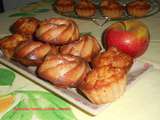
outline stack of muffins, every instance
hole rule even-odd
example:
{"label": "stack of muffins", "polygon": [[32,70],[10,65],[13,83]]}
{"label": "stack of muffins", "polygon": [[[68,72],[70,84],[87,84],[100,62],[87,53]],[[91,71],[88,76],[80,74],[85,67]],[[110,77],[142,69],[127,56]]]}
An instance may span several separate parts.
{"label": "stack of muffins", "polygon": [[1,39],[0,42],[0,49],[5,57],[9,59],[13,60],[25,66],[26,68],[30,66],[35,66],[36,70],[35,72],[37,76],[49,82],[55,86],[65,88],[69,88],[73,87],[82,92],[92,103],[97,104],[103,104],[111,102],[117,99],[124,93],[127,82],[127,74],[133,63],[133,58],[114,47],[110,47],[107,51],[102,51],[99,43],[96,38],[92,35],[86,34],[80,36],[78,25],[74,21],[70,19],[56,18],[51,18],[41,21],[35,18],[31,17],[24,18],[19,18],[15,23],[11,25],[11,30],[12,34]]}
{"label": "stack of muffins", "polygon": [[57,11],[63,14],[64,13],[74,12],[79,16],[84,18],[87,17],[91,17],[96,15],[98,9],[103,17],[116,18],[121,18],[121,17],[126,15],[126,14],[130,16],[137,17],[142,17],[146,15],[149,11],[151,7],[150,3],[146,0],[133,0],[127,3],[126,5],[122,4],[117,0],[101,0],[98,5],[94,4],[91,0],[80,0],[77,2],[76,2],[72,0],[57,0],[54,5],[53,5],[56,10]]}

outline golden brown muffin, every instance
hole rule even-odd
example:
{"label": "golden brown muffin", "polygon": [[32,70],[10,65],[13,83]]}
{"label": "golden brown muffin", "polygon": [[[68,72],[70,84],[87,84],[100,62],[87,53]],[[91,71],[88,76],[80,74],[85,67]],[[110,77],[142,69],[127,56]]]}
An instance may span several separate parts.
{"label": "golden brown muffin", "polygon": [[132,1],[133,2],[128,3],[126,7],[127,7],[127,11],[129,15],[136,17],[142,17],[146,15],[149,11],[151,6],[147,0],[136,0]]}
{"label": "golden brown muffin", "polygon": [[20,34],[12,34],[14,35],[10,35],[5,37],[1,39],[0,40],[0,48],[2,51],[4,56],[9,59],[12,58],[14,53],[15,49],[20,43],[25,41],[28,40],[26,37]]}
{"label": "golden brown muffin", "polygon": [[105,65],[106,66],[114,67],[124,69],[127,73],[128,71],[132,65],[133,63],[133,58],[130,56],[122,52],[115,47],[110,47],[108,50],[101,53],[97,56],[96,56],[92,62],[93,67],[101,67]]}
{"label": "golden brown muffin", "polygon": [[100,10],[103,16],[111,18],[118,18],[122,16],[123,16],[124,12],[124,7],[119,3],[115,0],[101,0],[100,5]]}
{"label": "golden brown muffin", "polygon": [[89,70],[90,69],[88,64],[81,58],[76,56],[68,55],[64,55],[58,54],[60,55],[51,55],[47,56],[43,63],[42,63],[38,69],[38,75],[42,78],[49,81],[55,85],[55,86],[67,88],[68,87],[76,87],[79,82],[80,81],[84,79]]}
{"label": "golden brown muffin", "polygon": [[76,6],[75,10],[78,16],[83,17],[89,17],[94,16],[96,12],[96,8],[94,4],[89,0],[80,0],[78,4]]}
{"label": "golden brown muffin", "polygon": [[60,48],[60,52],[63,54],[69,54],[82,57],[83,58],[87,61],[90,62],[93,58],[94,57],[100,52],[101,48],[99,44],[94,36],[88,35],[87,34],[82,36],[81,36],[79,40],[69,44],[65,45]]}
{"label": "golden brown muffin", "polygon": [[74,21],[70,19],[58,18],[51,18],[47,20],[46,20],[39,25],[41,26],[37,29],[36,33],[36,37],[40,40],[48,43],[59,45],[67,44],[72,42],[78,40],[80,35],[79,30],[77,25]]}
{"label": "golden brown muffin", "polygon": [[22,17],[24,18],[20,18],[10,27],[12,28],[10,28],[12,33],[17,33],[22,34],[28,36],[32,36],[35,32],[37,28],[39,25],[40,21],[37,19],[33,17]]}
{"label": "golden brown muffin", "polygon": [[70,12],[74,11],[74,4],[73,0],[56,0],[55,4],[54,5],[54,6],[58,12],[67,13],[65,12]]}
{"label": "golden brown muffin", "polygon": [[52,52],[52,54],[55,53],[53,54],[57,54],[57,50],[55,46],[47,44],[37,41],[30,40],[32,41],[27,41],[22,43],[18,46],[16,47],[14,55],[14,59],[27,66],[37,66],[41,64],[46,56]]}
{"label": "golden brown muffin", "polygon": [[78,88],[92,103],[97,104],[105,104],[111,102],[112,102],[118,98],[124,93],[127,81],[126,76],[126,75],[123,69],[115,68],[107,66],[104,66],[96,68],[89,72],[85,80],[81,81],[81,82],[78,87]]}

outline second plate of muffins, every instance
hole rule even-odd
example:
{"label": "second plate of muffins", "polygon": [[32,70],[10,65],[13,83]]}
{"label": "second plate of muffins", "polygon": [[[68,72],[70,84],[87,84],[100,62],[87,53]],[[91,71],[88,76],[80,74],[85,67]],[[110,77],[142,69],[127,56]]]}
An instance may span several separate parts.
{"label": "second plate of muffins", "polygon": [[98,19],[117,20],[123,20],[135,18],[147,17],[152,15],[155,14],[160,11],[160,3],[155,0],[129,0],[125,1],[121,0],[100,0],[99,2],[95,2],[94,0],[56,0],[52,6],[54,10],[55,11],[59,14],[63,15],[64,16],[76,18],[85,19],[90,19],[90,20],[94,19]]}

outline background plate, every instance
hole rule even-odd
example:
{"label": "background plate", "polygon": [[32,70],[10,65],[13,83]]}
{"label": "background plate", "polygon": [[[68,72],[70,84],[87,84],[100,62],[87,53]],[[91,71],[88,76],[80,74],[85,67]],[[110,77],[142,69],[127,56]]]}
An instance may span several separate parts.
{"label": "background plate", "polygon": [[[96,10],[96,14],[94,16],[90,17],[81,17],[76,14],[75,11],[68,13],[61,13],[56,10],[53,3],[52,7],[53,5],[53,10],[57,13],[64,16],[69,17],[81,19],[85,19],[89,20],[98,19],[115,20],[123,20],[132,19],[139,18],[148,17],[153,15],[159,12],[160,10],[160,3],[156,0],[148,0],[151,6],[150,10],[149,10],[148,14],[142,17],[135,17],[128,15],[126,10],[125,9],[125,13],[122,17],[118,18],[110,18],[102,16],[102,15],[99,10],[98,3],[99,5],[99,0],[93,0],[93,3],[95,3],[97,9]],[[126,6],[127,3],[133,0],[119,0],[120,3],[124,6]],[[78,2],[78,0],[75,1]]]}

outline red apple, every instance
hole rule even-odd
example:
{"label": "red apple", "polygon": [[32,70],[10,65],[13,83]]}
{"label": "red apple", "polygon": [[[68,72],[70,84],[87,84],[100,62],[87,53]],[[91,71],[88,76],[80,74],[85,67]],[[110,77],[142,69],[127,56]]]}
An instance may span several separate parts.
{"label": "red apple", "polygon": [[149,45],[150,38],[150,34],[147,26],[143,23],[139,21],[135,20],[128,20],[126,21],[118,22],[111,25],[104,31],[104,39],[107,45],[107,47],[114,46],[121,50],[122,51],[126,53],[135,58],[141,56],[147,49]]}

